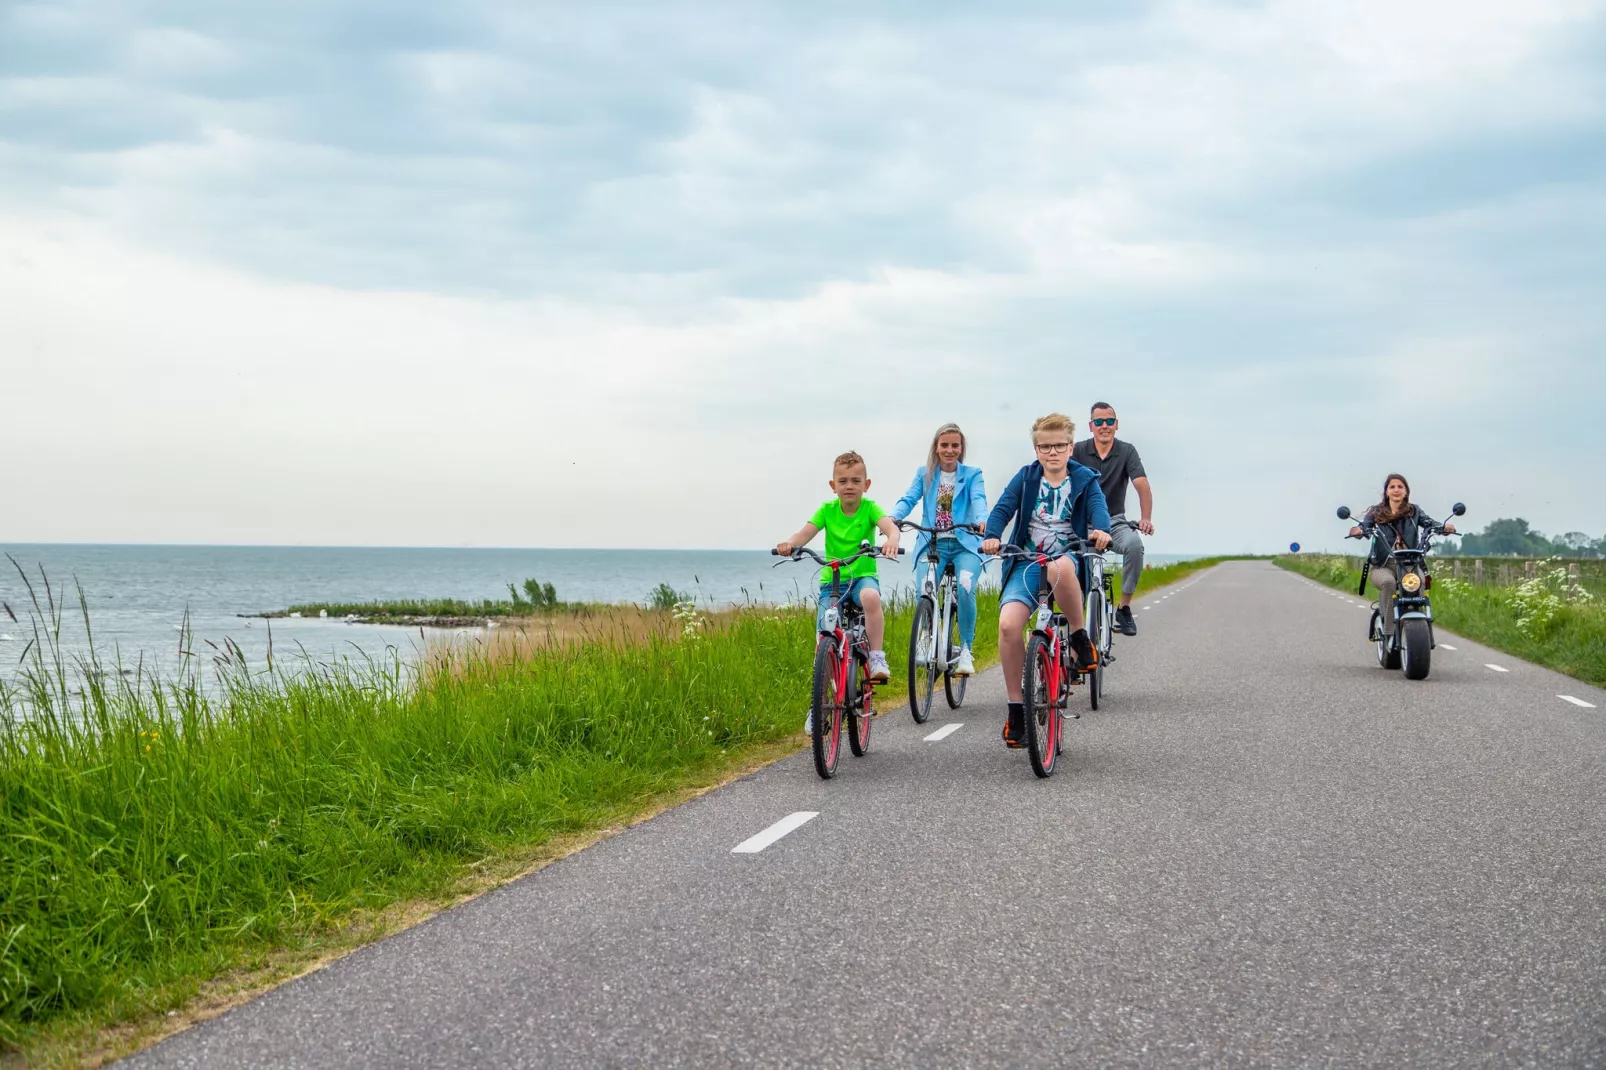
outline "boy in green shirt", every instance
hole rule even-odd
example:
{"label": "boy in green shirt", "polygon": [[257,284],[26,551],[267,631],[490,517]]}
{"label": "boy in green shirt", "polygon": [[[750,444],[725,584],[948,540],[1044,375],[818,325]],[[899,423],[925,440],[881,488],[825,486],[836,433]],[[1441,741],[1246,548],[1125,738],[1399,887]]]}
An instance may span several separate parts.
{"label": "boy in green shirt", "polygon": [[[863,497],[871,485],[863,458],[852,450],[835,458],[830,486],[837,497],[823,504],[796,534],[776,546],[776,553],[789,556],[794,547],[806,545],[821,529],[825,532],[825,557],[842,560],[858,552],[864,540],[872,540],[877,529],[886,536],[881,555],[893,559],[897,558],[899,529],[876,503]],[[884,623],[875,558],[866,556],[843,569],[842,581],[846,587],[842,603],[856,602],[863,611],[868,642],[870,679],[877,683],[887,683],[891,674],[883,648]],[[820,618],[830,602],[831,571],[825,568],[821,575]]]}

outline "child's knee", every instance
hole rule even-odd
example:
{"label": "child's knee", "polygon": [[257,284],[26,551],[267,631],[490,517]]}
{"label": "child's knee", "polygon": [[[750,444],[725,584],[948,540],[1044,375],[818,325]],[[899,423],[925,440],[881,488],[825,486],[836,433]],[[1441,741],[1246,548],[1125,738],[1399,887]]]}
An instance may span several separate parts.
{"label": "child's knee", "polygon": [[958,584],[961,590],[967,593],[973,593],[975,575],[973,571],[967,569],[963,569],[958,572]]}

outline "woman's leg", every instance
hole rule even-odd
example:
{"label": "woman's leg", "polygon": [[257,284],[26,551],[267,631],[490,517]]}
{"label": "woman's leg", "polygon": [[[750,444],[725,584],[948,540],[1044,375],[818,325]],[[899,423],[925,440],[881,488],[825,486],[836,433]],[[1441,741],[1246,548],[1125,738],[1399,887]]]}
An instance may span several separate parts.
{"label": "woman's leg", "polygon": [[944,566],[951,561],[955,570],[958,614],[962,645],[967,648],[972,647],[974,643],[977,613],[975,589],[981,578],[982,564],[978,555],[966,549],[955,540],[942,540],[953,545],[943,547],[941,551]]}
{"label": "woman's leg", "polygon": [[1379,609],[1385,635],[1392,635],[1395,629],[1395,623],[1393,615],[1393,603],[1397,581],[1395,573],[1391,565],[1373,566],[1370,572],[1370,580],[1379,592]]}

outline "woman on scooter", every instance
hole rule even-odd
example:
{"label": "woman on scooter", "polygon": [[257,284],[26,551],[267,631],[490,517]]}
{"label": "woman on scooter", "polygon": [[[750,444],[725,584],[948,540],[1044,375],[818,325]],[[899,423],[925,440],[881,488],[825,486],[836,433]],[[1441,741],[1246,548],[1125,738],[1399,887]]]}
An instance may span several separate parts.
{"label": "woman on scooter", "polygon": [[[976,624],[976,602],[975,589],[981,578],[982,562],[976,551],[981,538],[967,530],[955,530],[956,525],[984,523],[988,514],[982,470],[962,463],[966,453],[966,437],[955,423],[947,423],[936,429],[925,465],[917,469],[908,490],[889,512],[893,521],[905,520],[918,504],[922,507],[920,525],[943,532],[937,539],[939,570],[952,563],[955,569],[961,643],[955,674],[963,677],[974,673],[972,649]],[[917,585],[924,580],[928,534],[920,532],[914,554]]]}
{"label": "woman on scooter", "polygon": [[[1379,593],[1379,611],[1385,635],[1392,635],[1395,627],[1393,605],[1398,577],[1387,556],[1391,549],[1418,547],[1422,530],[1438,530],[1439,524],[1410,501],[1410,487],[1404,476],[1396,473],[1387,476],[1382,500],[1367,510],[1360,523],[1350,530],[1351,537],[1373,537],[1369,555],[1371,581]],[[1442,530],[1447,534],[1456,534],[1454,523],[1446,523]]]}

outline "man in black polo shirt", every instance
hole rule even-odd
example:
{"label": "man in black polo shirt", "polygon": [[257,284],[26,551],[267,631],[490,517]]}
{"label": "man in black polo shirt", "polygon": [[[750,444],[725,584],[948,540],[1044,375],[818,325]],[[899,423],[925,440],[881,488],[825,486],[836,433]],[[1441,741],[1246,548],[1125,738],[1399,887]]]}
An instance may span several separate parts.
{"label": "man in black polo shirt", "polygon": [[[1111,518],[1111,549],[1123,555],[1121,600],[1115,616],[1116,626],[1124,635],[1135,636],[1138,630],[1130,607],[1144,562],[1144,545],[1139,533],[1152,536],[1154,529],[1151,522],[1152,494],[1138,451],[1129,443],[1115,439],[1119,424],[1114,408],[1104,401],[1092,405],[1091,416],[1092,437],[1075,444],[1072,455],[1074,461],[1098,471]],[[1125,515],[1126,488],[1129,481],[1137,491],[1141,510],[1140,519],[1134,524]]]}

